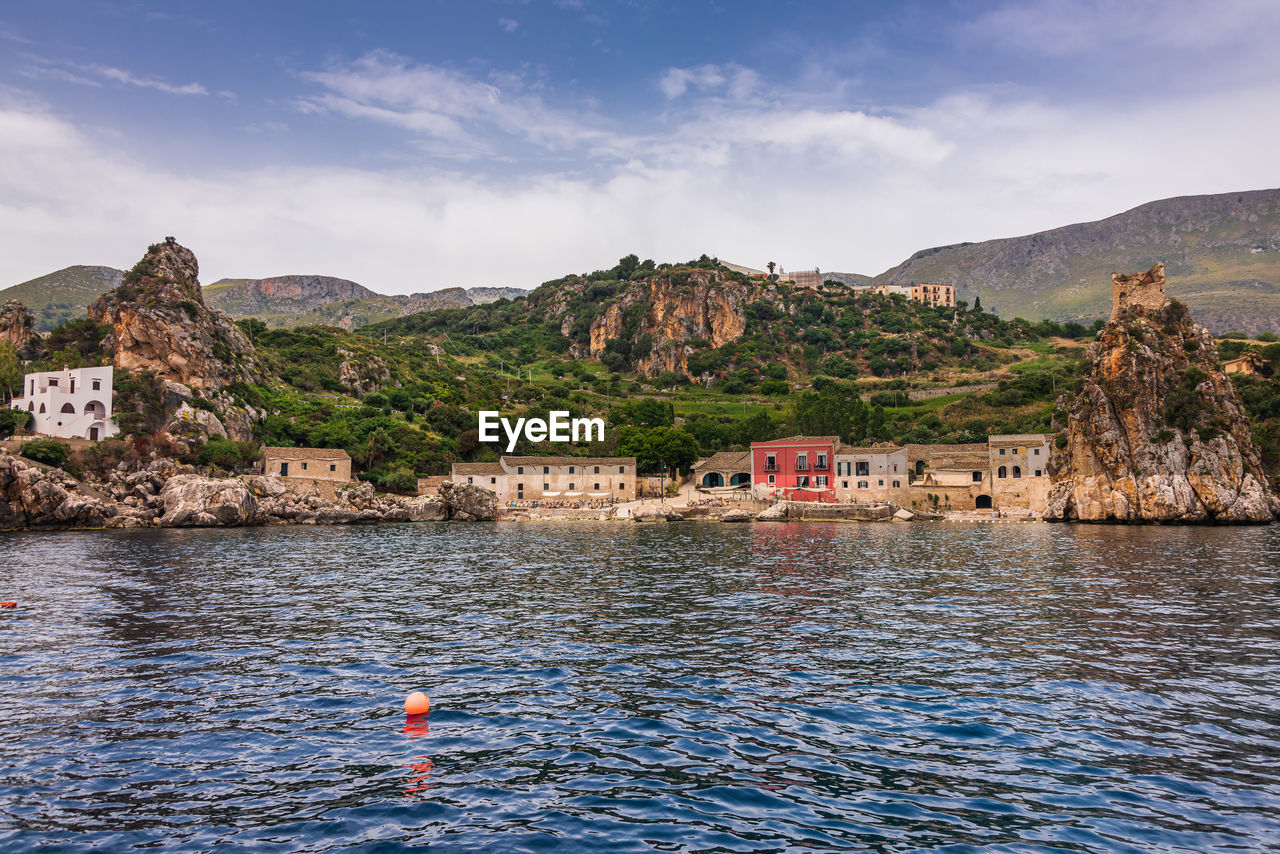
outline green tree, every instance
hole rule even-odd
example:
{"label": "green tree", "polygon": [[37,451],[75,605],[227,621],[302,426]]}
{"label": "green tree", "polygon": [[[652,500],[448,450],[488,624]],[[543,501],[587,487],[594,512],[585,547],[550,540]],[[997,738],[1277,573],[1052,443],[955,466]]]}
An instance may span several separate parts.
{"label": "green tree", "polygon": [[24,376],[15,348],[7,342],[0,342],[0,393],[3,393],[5,402],[11,400],[21,388]]}

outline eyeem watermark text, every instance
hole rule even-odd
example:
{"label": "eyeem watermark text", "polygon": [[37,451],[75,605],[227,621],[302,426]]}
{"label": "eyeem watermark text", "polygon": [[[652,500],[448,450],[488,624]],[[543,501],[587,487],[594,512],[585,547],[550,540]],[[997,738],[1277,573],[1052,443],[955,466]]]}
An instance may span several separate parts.
{"label": "eyeem watermark text", "polygon": [[558,410],[550,411],[548,421],[541,418],[517,418],[513,426],[509,419],[500,416],[499,411],[479,411],[479,441],[484,442],[501,442],[498,432],[500,426],[507,439],[506,453],[513,452],[521,436],[534,444],[545,441],[560,442],[604,441],[605,424],[602,418],[570,418],[570,412]]}

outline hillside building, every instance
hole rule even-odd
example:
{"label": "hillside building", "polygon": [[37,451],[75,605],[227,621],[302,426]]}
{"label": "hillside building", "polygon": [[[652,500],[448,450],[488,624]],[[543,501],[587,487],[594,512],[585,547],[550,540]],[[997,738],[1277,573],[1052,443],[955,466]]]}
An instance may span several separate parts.
{"label": "hillside building", "polygon": [[776,498],[804,501],[835,501],[835,492],[831,482],[835,459],[836,437],[816,437],[795,436],[787,438],[762,442],[754,442],[750,445],[753,496],[759,498]]}
{"label": "hillside building", "polygon": [[264,447],[264,474],[281,477],[342,482],[352,481],[352,459],[346,451],[339,449]]}
{"label": "hillside building", "polygon": [[692,470],[698,488],[704,491],[721,492],[750,491],[752,483],[750,451],[727,451],[717,453],[694,464]]}
{"label": "hillside building", "polygon": [[887,501],[900,504],[905,496],[904,487],[909,486],[907,454],[905,448],[886,443],[866,447],[850,446],[840,443],[836,449],[835,499],[842,502],[861,503],[876,501]]}
{"label": "hillside building", "polygon": [[899,295],[910,301],[936,307],[940,306],[955,307],[955,287],[951,285],[930,283],[914,284],[904,284],[882,283],[873,285],[870,289],[872,293],[887,296]]}
{"label": "hillside building", "polygon": [[11,399],[10,408],[24,410],[33,416],[32,432],[58,438],[105,439],[120,433],[112,418],[113,368],[107,366],[26,374],[23,383],[23,396]]}

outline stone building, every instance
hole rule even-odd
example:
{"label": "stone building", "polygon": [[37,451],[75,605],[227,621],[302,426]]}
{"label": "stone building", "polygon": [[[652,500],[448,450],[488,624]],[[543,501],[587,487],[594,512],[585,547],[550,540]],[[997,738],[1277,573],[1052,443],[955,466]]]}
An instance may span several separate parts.
{"label": "stone building", "polygon": [[107,366],[26,374],[23,383],[23,396],[11,399],[10,408],[24,410],[33,416],[32,432],[59,438],[104,439],[115,435],[120,431],[112,419],[113,367]]}
{"label": "stone building", "polygon": [[925,284],[912,284],[910,299],[915,302],[936,307],[955,307],[955,286],[946,284],[923,283]]}
{"label": "stone building", "polygon": [[1113,309],[1110,319],[1113,323],[1127,310],[1137,308],[1149,311],[1158,311],[1163,308],[1166,301],[1165,283],[1166,285],[1164,262],[1156,262],[1146,273],[1126,274],[1112,273],[1113,291]]}
{"label": "stone building", "polygon": [[348,452],[339,449],[264,447],[264,474],[282,477],[342,482],[349,482],[352,478],[352,462]]}
{"label": "stone building", "polygon": [[706,491],[725,491],[744,490],[749,492],[751,488],[751,451],[727,451],[718,453],[695,463],[692,467],[697,488]]}
{"label": "stone building", "polygon": [[451,469],[454,482],[471,483],[494,491],[500,502],[536,500],[602,500],[629,501],[635,499],[637,487],[636,459],[632,457],[563,457],[503,456],[498,463],[455,463]]}
{"label": "stone building", "polygon": [[837,501],[855,503],[881,501],[900,503],[904,495],[904,488],[908,486],[908,460],[905,447],[898,447],[888,443],[877,444],[872,446],[851,446],[839,443],[835,450],[836,471],[834,483]]}
{"label": "stone building", "polygon": [[991,435],[988,440],[993,501],[997,508],[1007,510],[1039,510],[1044,507],[1050,486],[1050,479],[1047,465],[1050,453],[1050,436],[1045,434]]}

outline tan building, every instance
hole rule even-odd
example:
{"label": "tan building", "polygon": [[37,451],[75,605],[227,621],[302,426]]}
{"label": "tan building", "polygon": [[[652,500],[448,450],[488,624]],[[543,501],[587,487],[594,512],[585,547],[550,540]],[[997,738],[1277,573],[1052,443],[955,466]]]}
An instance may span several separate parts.
{"label": "tan building", "polygon": [[817,290],[821,290],[823,283],[823,278],[820,269],[816,268],[811,271],[794,272],[790,274],[791,279],[797,287],[811,288]]}
{"label": "tan building", "polygon": [[498,501],[504,503],[510,500],[508,496],[508,482],[507,473],[500,463],[496,462],[489,463],[453,463],[450,479],[455,483],[467,483],[483,487],[494,492]]}
{"label": "tan building", "polygon": [[878,295],[887,296],[899,295],[908,299],[912,298],[912,285],[886,284],[876,284],[871,287],[871,292]]}
{"label": "tan building", "polygon": [[834,482],[837,501],[856,503],[878,501],[887,501],[899,503],[904,496],[904,489],[909,486],[907,453],[905,448],[886,443],[869,446],[849,446],[842,443],[837,445],[835,453],[836,471]]}
{"label": "tan building", "polygon": [[736,490],[751,491],[751,451],[727,451],[718,453],[695,463],[692,467],[695,482],[699,490],[718,492],[731,492]]}
{"label": "tan building", "polygon": [[344,482],[349,482],[352,478],[351,470],[352,460],[345,450],[337,449],[266,447],[264,451],[264,474],[284,477]]}
{"label": "tan building", "polygon": [[955,289],[953,285],[925,283],[912,285],[910,299],[915,302],[937,307],[955,307]]}
{"label": "tan building", "polygon": [[452,471],[452,481],[471,483],[494,491],[500,502],[538,500],[602,500],[629,501],[635,499],[637,486],[636,458],[632,457],[610,458],[570,457],[503,456],[498,463],[454,463]]}
{"label": "tan building", "polygon": [[990,435],[988,442],[994,504],[997,509],[1010,510],[1042,510],[1047,497],[1050,484],[1048,468],[1051,436],[1043,434]]}
{"label": "tan building", "polygon": [[1263,363],[1263,359],[1257,353],[1248,353],[1235,359],[1230,360],[1223,362],[1223,369],[1225,373],[1230,374],[1236,373],[1251,374],[1257,374]]}

